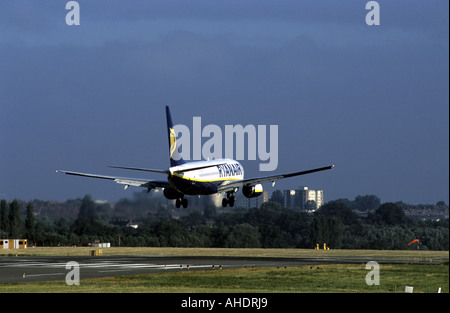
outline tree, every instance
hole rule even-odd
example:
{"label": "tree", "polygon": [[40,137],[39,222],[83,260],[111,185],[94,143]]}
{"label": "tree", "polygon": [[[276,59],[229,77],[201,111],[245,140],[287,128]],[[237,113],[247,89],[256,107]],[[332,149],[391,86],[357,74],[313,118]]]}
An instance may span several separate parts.
{"label": "tree", "polygon": [[315,201],[313,200],[309,200],[306,202],[304,207],[306,212],[312,212],[316,210],[317,206]]}
{"label": "tree", "polygon": [[283,193],[279,190],[275,190],[272,194],[270,200],[270,201],[278,203],[283,207],[284,207],[284,198]]}
{"label": "tree", "polygon": [[362,211],[372,211],[377,209],[380,205],[380,200],[377,196],[373,195],[367,195],[363,196],[359,195],[355,197],[354,204],[354,209],[356,209]]}
{"label": "tree", "polygon": [[35,218],[34,213],[33,206],[30,202],[27,206],[26,211],[25,227],[26,235],[27,239],[31,242],[35,242]]}
{"label": "tree", "polygon": [[78,219],[84,219],[82,218],[93,219],[98,219],[98,216],[96,212],[96,205],[94,201],[92,200],[92,196],[90,195],[86,195],[83,199],[81,204],[80,209],[78,216]]}
{"label": "tree", "polygon": [[9,210],[9,224],[10,228],[9,230],[9,234],[11,238],[16,238],[20,237],[21,233],[21,221],[22,223],[20,216],[20,205],[17,200],[15,200],[11,202]]}
{"label": "tree", "polygon": [[375,217],[380,219],[383,222],[389,225],[393,225],[400,224],[404,223],[406,220],[406,216],[402,208],[398,205],[394,203],[383,203],[375,212]]}
{"label": "tree", "polygon": [[156,234],[158,235],[161,245],[161,246],[180,247],[185,247],[189,246],[190,242],[190,238],[188,230],[184,223],[182,221],[171,219],[162,222],[156,229]]}
{"label": "tree", "polygon": [[258,248],[261,246],[260,241],[260,234],[257,227],[254,227],[250,225],[245,223],[246,224],[241,224],[234,226],[228,236],[226,243],[226,247],[235,248]]}
{"label": "tree", "polygon": [[186,216],[181,219],[184,221],[185,225],[188,229],[194,229],[197,225],[201,225],[205,224],[205,219],[203,215],[199,211],[195,211]]}
{"label": "tree", "polygon": [[286,233],[281,230],[279,226],[272,224],[263,224],[258,227],[261,237],[260,241],[263,248],[287,248]]}
{"label": "tree", "polygon": [[358,216],[348,207],[347,207],[345,203],[341,201],[331,201],[326,204],[321,206],[321,208],[317,211],[315,215],[323,215],[329,217],[338,217],[344,224],[349,225],[355,224],[358,220]]}
{"label": "tree", "polygon": [[3,233],[3,236],[0,236],[0,237],[7,236],[9,235],[9,224],[8,209],[6,200],[1,200],[0,207],[0,235]]}
{"label": "tree", "polygon": [[283,209],[283,204],[278,203],[280,202],[275,202],[270,201],[266,202],[261,205],[259,210],[269,210],[273,212],[281,212]]}
{"label": "tree", "polygon": [[82,200],[80,207],[79,213],[77,218],[71,227],[71,231],[79,236],[86,235],[101,235],[103,230],[103,226],[100,222],[99,218],[96,212],[96,204],[92,199],[91,195],[86,195]]}
{"label": "tree", "polygon": [[214,229],[210,226],[204,225],[200,225],[196,227],[195,227],[194,231],[191,234],[191,243],[190,245],[194,247],[213,247],[214,245],[214,236],[213,231]]}
{"label": "tree", "polygon": [[311,242],[319,244],[325,243],[329,246],[336,248],[340,248],[342,243],[343,231],[342,223],[340,219],[336,217],[329,218],[323,215],[319,215],[313,219],[311,227]]}

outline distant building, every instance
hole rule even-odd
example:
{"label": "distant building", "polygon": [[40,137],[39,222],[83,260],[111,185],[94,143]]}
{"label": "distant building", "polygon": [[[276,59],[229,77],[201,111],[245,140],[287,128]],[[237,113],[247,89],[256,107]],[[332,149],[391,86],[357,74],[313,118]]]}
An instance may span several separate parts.
{"label": "distant building", "polygon": [[244,196],[240,196],[240,194],[237,198],[236,197],[237,201],[235,205],[236,206],[242,207],[246,209],[255,208],[260,208],[262,204],[268,201],[269,200],[268,191],[263,191],[263,194],[260,196],[252,198],[247,198]]}
{"label": "distant building", "polygon": [[302,186],[298,189],[284,190],[284,207],[287,208],[297,209],[301,211],[314,211],[318,209],[324,202],[324,194],[323,190],[310,190],[307,186]]}
{"label": "distant building", "polygon": [[0,239],[0,249],[27,249],[27,239]]}
{"label": "distant building", "polygon": [[284,208],[300,209],[301,207],[300,202],[301,204],[300,195],[300,190],[284,190],[283,194],[284,198]]}

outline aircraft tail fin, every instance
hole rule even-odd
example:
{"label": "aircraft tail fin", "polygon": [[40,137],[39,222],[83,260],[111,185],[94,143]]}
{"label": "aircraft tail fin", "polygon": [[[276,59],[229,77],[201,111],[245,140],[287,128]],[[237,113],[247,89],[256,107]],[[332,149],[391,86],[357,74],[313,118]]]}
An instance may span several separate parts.
{"label": "aircraft tail fin", "polygon": [[168,136],[169,148],[170,166],[172,167],[181,165],[186,163],[181,156],[178,150],[178,147],[176,133],[173,127],[173,124],[169,108],[170,107],[166,106],[166,116],[167,122]]}

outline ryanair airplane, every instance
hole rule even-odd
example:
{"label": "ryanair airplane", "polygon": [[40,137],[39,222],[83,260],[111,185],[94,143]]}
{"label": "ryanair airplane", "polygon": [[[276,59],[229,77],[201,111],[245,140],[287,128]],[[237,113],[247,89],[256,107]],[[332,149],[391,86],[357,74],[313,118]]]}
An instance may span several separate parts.
{"label": "ryanair airplane", "polygon": [[244,179],[244,167],[238,162],[231,159],[218,159],[214,160],[185,162],[179,153],[176,134],[173,128],[173,124],[169,108],[170,107],[166,106],[166,114],[168,133],[170,164],[169,170],[148,169],[142,168],[111,166],[113,168],[159,173],[167,175],[167,180],[154,180],[108,176],[62,170],[57,170],[56,172],[79,176],[110,180],[115,181],[116,183],[125,185],[126,190],[129,186],[134,186],[147,188],[148,192],[154,188],[163,188],[163,194],[167,199],[174,200],[177,208],[181,206],[187,208],[188,202],[184,195],[209,195],[217,193],[221,193],[225,195],[222,202],[223,207],[229,206],[233,208],[235,201],[235,193],[241,188],[245,197],[250,198],[260,196],[263,191],[262,183],[271,182],[273,186],[276,180],[332,169],[334,165],[309,170],[269,176],[248,179]]}

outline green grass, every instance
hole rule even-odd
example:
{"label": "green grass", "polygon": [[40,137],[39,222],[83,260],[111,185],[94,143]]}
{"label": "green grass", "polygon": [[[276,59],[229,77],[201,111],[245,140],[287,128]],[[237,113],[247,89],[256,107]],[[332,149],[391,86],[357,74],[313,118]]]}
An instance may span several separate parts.
{"label": "green grass", "polygon": [[[327,251],[310,249],[246,249],[242,248],[238,249],[222,248],[169,248],[165,247],[161,248],[147,247],[113,247],[109,248],[102,248],[102,256],[127,255],[177,256],[213,256],[236,257],[274,257],[297,258],[330,258],[341,257],[374,260],[396,259],[398,260],[425,261],[443,259],[448,261],[449,257],[449,251],[385,250],[358,250],[332,249]],[[8,249],[0,250],[0,257],[25,256],[89,256],[91,251],[97,248],[83,247],[30,247],[27,249]]]}
{"label": "green grass", "polygon": [[[126,255],[183,256],[264,257],[307,258],[311,259],[344,258],[359,264],[307,266],[284,268],[272,268],[268,267],[218,270],[220,269],[195,271],[184,269],[179,271],[145,275],[127,276],[81,280],[79,286],[67,286],[64,281],[31,283],[9,283],[0,285],[0,292],[50,292],[84,292],[88,293],[119,292],[156,292],[176,293],[201,292],[255,292],[270,293],[274,292],[287,293],[293,292],[334,293],[379,293],[404,292],[405,285],[414,286],[414,292],[435,293],[440,286],[443,292],[449,293],[449,251],[428,251],[406,250],[395,251],[369,250],[334,250],[292,249],[235,249],[213,248],[139,248],[115,247],[102,249],[103,256]],[[0,250],[0,258],[13,258],[18,256],[88,256],[93,248],[83,247],[74,248],[68,247],[37,247],[24,250]],[[370,260],[384,261],[389,260],[406,261],[410,264],[380,264],[380,285],[366,286],[365,278],[369,271],[365,269],[365,264]],[[441,265],[432,265],[436,261],[445,263]]]}
{"label": "green grass", "polygon": [[120,292],[133,293],[137,292],[160,293],[194,293],[198,292],[245,293],[331,293],[383,293],[404,292],[405,285],[414,286],[414,292],[435,293],[438,287],[442,288],[442,292],[449,293],[449,263],[440,265],[416,264],[380,264],[380,285],[368,286],[364,280],[369,270],[365,270],[365,264],[328,265],[281,268],[272,268],[268,267],[219,270],[215,269],[196,271],[183,270],[163,273],[82,280],[79,286],[67,286],[64,281],[32,283],[10,283],[0,285],[0,292],[58,292],[69,293],[73,292],[86,293]]}

